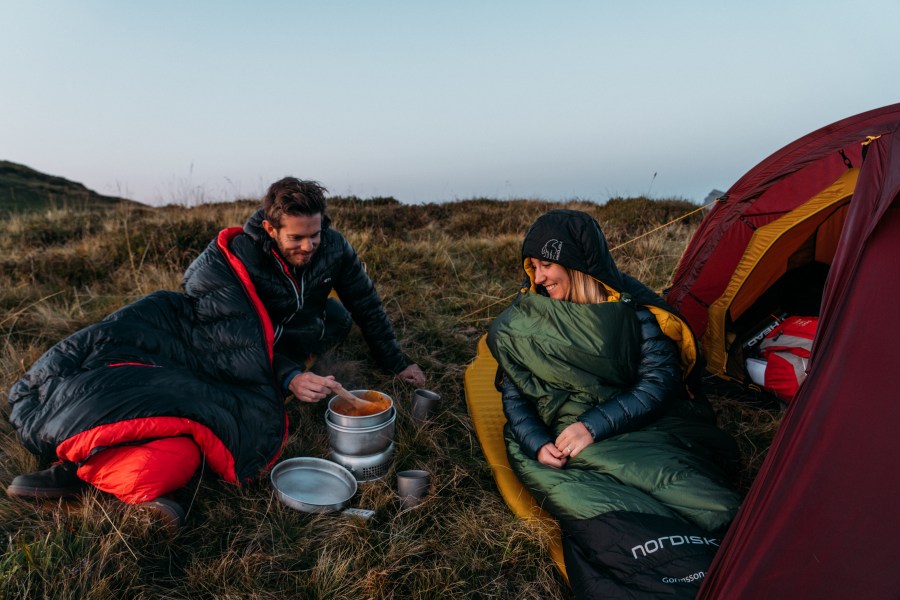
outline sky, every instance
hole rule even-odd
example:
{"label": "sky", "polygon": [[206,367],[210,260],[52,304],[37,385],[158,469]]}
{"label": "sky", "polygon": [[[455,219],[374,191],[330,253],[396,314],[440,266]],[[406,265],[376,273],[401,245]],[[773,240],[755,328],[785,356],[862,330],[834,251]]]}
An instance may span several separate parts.
{"label": "sky", "polygon": [[725,190],[756,163],[798,137],[843,118],[900,101],[900,1],[760,0],[742,3],[714,1],[493,0],[415,1],[183,1],[0,0],[0,158],[75,181],[100,193],[126,197],[152,205],[185,204],[261,197],[270,183],[287,175],[320,181],[332,195],[391,196],[405,203],[445,202],[473,198],[605,201],[612,197],[648,196],[703,201],[712,189]]}

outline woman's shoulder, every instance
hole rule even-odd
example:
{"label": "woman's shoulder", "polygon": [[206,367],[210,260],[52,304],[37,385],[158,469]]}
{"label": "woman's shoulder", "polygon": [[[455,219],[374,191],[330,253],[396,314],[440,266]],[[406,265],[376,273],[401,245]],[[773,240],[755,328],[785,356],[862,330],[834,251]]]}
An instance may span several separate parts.
{"label": "woman's shoulder", "polygon": [[639,305],[634,307],[634,312],[638,321],[643,324],[644,323],[651,323],[654,325],[658,326],[658,322],[653,312],[646,306]]}

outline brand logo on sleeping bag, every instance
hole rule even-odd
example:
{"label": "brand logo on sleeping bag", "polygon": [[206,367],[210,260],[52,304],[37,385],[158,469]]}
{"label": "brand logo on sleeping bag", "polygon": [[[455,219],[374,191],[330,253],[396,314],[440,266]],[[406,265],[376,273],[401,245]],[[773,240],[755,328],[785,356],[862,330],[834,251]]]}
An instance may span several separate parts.
{"label": "brand logo on sleeping bag", "polygon": [[558,261],[562,247],[562,242],[555,239],[551,239],[545,243],[541,250],[541,254],[544,259],[552,261]]}
{"label": "brand logo on sleeping bag", "polygon": [[709,545],[719,547],[719,540],[715,538],[709,538],[698,536],[672,535],[649,540],[642,544],[631,548],[634,560],[640,557],[645,557],[667,547],[671,548],[677,546],[688,544],[692,544]]}

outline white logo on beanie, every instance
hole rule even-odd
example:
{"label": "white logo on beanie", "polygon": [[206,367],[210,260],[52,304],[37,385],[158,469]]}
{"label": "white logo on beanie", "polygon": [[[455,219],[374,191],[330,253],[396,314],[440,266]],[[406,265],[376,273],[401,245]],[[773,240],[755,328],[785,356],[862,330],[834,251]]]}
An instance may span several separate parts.
{"label": "white logo on beanie", "polygon": [[545,243],[541,250],[541,254],[544,259],[552,261],[558,261],[562,247],[562,242],[555,239],[551,239]]}

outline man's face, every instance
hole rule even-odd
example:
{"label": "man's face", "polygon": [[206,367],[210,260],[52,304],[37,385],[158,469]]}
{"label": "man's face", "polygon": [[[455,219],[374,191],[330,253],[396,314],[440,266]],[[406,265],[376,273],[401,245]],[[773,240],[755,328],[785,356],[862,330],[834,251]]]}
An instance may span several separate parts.
{"label": "man's face", "polygon": [[301,215],[283,215],[281,219],[281,227],[277,228],[267,220],[263,220],[263,227],[268,234],[276,243],[279,251],[285,260],[294,267],[302,267],[309,263],[321,241],[322,215],[319,213],[311,216]]}

